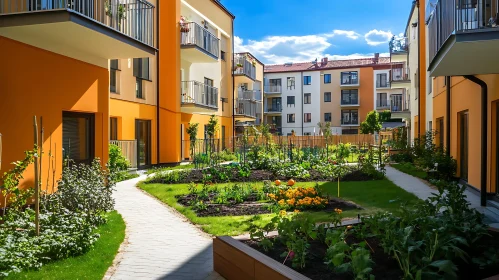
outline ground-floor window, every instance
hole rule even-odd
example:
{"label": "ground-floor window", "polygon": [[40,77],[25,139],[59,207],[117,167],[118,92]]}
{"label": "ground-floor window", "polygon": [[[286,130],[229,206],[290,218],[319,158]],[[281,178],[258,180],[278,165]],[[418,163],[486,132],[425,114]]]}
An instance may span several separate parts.
{"label": "ground-floor window", "polygon": [[72,159],[76,164],[83,163],[90,164],[94,157],[95,129],[95,122],[94,115],[90,114],[67,112],[63,112],[63,153],[64,159]]}
{"label": "ground-floor window", "polygon": [[146,166],[151,164],[151,120],[136,120],[135,123],[136,136],[138,148],[138,166]]}
{"label": "ground-floor window", "polygon": [[118,119],[115,117],[111,117],[110,120],[110,140],[118,140]]}

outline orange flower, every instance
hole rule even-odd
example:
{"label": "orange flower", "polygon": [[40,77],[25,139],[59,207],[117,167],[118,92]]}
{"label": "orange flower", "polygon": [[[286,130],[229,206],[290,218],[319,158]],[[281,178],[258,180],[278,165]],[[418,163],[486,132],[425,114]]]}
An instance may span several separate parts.
{"label": "orange flower", "polygon": [[296,210],[295,208],[294,213],[299,213],[300,212],[297,208]]}

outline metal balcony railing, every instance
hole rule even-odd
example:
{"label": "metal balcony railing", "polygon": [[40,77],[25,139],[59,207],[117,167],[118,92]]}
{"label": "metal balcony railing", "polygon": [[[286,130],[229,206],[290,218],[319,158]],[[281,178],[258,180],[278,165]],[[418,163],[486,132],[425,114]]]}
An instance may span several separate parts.
{"label": "metal balcony railing", "polygon": [[239,89],[238,94],[238,98],[241,99],[257,101],[262,101],[262,96],[261,91],[245,90]]}
{"label": "metal balcony railing", "polygon": [[210,107],[218,110],[218,88],[207,85],[200,82],[194,81],[181,81],[181,104],[192,104]]}
{"label": "metal balcony railing", "polygon": [[352,117],[350,118],[342,118],[341,121],[341,125],[359,125],[359,121],[357,117],[353,118]]}
{"label": "metal balcony railing", "polygon": [[219,38],[211,33],[207,30],[198,24],[194,22],[189,22],[181,24],[181,45],[188,46],[196,46],[207,52],[213,56],[218,59],[220,53]]}
{"label": "metal balcony railing", "polygon": [[393,112],[400,112],[404,111],[405,108],[404,107],[403,99],[402,95],[391,95],[391,103],[390,110]]}
{"label": "metal balcony railing", "polygon": [[282,93],[282,86],[280,85],[265,85],[264,88],[264,92],[270,94],[278,93]]}
{"label": "metal balcony railing", "polygon": [[398,68],[395,67],[391,69],[390,80],[392,82],[399,82],[408,81],[410,80],[409,69],[408,67],[404,67]]}
{"label": "metal balcony railing", "polygon": [[282,105],[271,105],[273,106],[269,106],[265,108],[265,112],[270,113],[282,112]]}
{"label": "metal balcony railing", "polygon": [[433,1],[429,1],[427,9],[427,20],[429,32],[429,58],[431,62],[446,41],[452,34],[465,33],[491,28],[498,29],[499,21],[498,12],[499,0],[480,1],[460,0],[440,0],[435,4]]}
{"label": "metal balcony railing", "polygon": [[138,147],[137,144],[137,140],[111,140],[110,143],[111,144],[117,145],[121,150],[122,154],[130,163],[130,167],[133,168],[137,168],[137,151]]}
{"label": "metal balcony railing", "polygon": [[359,103],[358,94],[353,94],[351,95],[344,95],[341,100],[341,105],[359,105]]}
{"label": "metal balcony railing", "polygon": [[257,114],[261,113],[262,109],[262,105],[261,102],[256,102],[249,100],[241,99],[237,99],[235,102],[235,115],[244,116],[255,118],[257,117]]}
{"label": "metal balcony railing", "polygon": [[44,0],[0,0],[0,15],[27,13],[34,13],[61,10],[66,10],[98,22],[110,28],[150,46],[154,46],[154,19],[155,7],[149,2],[142,0],[55,0],[50,1]]}
{"label": "metal balcony railing", "polygon": [[250,61],[248,59],[248,58],[247,54],[236,54],[234,58],[234,75],[245,75],[249,77],[253,80],[257,79],[256,78],[256,64],[255,66],[256,62]]}

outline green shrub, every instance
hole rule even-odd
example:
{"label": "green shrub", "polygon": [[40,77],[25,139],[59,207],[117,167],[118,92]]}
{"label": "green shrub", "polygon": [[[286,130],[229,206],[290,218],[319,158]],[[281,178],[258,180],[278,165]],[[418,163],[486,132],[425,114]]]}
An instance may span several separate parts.
{"label": "green shrub", "polygon": [[109,159],[107,164],[110,174],[111,178],[114,182],[118,182],[137,177],[138,175],[134,174],[130,174],[128,171],[131,165],[130,163],[122,153],[122,151],[120,147],[111,143],[109,146]]}

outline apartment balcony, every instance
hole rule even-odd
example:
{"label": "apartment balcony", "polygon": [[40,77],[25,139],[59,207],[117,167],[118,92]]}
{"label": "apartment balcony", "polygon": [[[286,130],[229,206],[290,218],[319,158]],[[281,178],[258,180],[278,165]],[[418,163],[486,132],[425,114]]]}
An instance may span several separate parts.
{"label": "apartment balcony", "polygon": [[234,115],[237,121],[253,121],[257,118],[257,114],[261,114],[262,110],[262,103],[246,99],[236,99],[235,102]]}
{"label": "apartment balcony", "polygon": [[409,119],[410,117],[410,109],[409,105],[404,99],[404,95],[402,94],[392,94],[390,97],[390,110],[392,114],[392,118],[398,118]]}
{"label": "apartment balcony", "polygon": [[235,54],[234,57],[234,69],[233,74],[236,76],[240,76],[248,79],[249,80],[244,82],[248,83],[252,83],[256,78],[256,60],[248,54],[246,53],[243,53],[239,54]]}
{"label": "apartment balcony", "polygon": [[379,99],[377,100],[376,101],[376,109],[379,110],[389,110],[390,108],[390,101],[389,103],[388,99]]}
{"label": "apartment balcony", "polygon": [[359,126],[359,122],[358,118],[352,119],[354,118],[349,118],[351,119],[342,119],[341,122],[341,126]]}
{"label": "apartment balcony", "polygon": [[437,4],[428,8],[427,14],[429,45],[429,70],[431,76],[451,76],[485,74],[497,73],[497,66],[499,62],[499,56],[495,55],[499,47],[499,23],[498,12],[499,0],[481,1],[457,0],[439,0]]}
{"label": "apartment balcony", "polygon": [[181,58],[192,63],[214,63],[218,62],[220,51],[220,39],[198,24],[194,22],[182,23],[180,30],[181,34]]}
{"label": "apartment balcony", "polygon": [[262,96],[261,91],[247,90],[245,90],[239,89],[237,99],[241,99],[255,101],[262,101]]}
{"label": "apartment balcony", "polygon": [[360,106],[360,102],[358,96],[353,96],[349,98],[342,98],[340,104],[341,107],[356,107]]}
{"label": "apartment balcony", "polygon": [[269,116],[278,116],[282,114],[282,105],[273,105],[269,106],[265,106],[264,111],[265,114]]}
{"label": "apartment balcony", "polygon": [[390,84],[391,88],[395,88],[406,87],[410,86],[410,81],[411,83],[409,72],[409,68],[407,67],[402,66],[402,67],[393,66],[391,71],[390,74]]}
{"label": "apartment balcony", "polygon": [[196,113],[212,113],[218,111],[218,88],[207,85],[197,81],[181,81],[181,110],[182,112],[191,114]]}
{"label": "apartment balcony", "polygon": [[390,88],[390,82],[386,81],[387,80],[383,81],[377,80],[376,83],[376,88],[379,89],[385,89]]}
{"label": "apartment balcony", "polygon": [[156,50],[154,47],[155,41],[154,35],[156,31],[154,24],[155,7],[149,2],[141,0],[60,0],[56,1],[34,0],[27,1],[11,0],[0,0],[0,35],[18,41],[59,54],[107,68],[108,59],[112,59],[136,57],[146,57],[155,54]]}
{"label": "apartment balcony", "polygon": [[267,95],[282,94],[282,86],[280,85],[264,85],[264,93]]}

